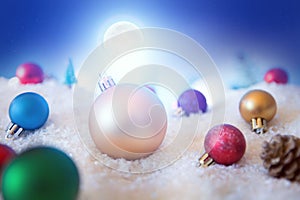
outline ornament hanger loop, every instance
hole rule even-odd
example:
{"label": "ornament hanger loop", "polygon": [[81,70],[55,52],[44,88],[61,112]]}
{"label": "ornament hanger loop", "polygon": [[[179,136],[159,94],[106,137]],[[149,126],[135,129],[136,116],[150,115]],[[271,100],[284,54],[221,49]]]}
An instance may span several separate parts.
{"label": "ornament hanger loop", "polygon": [[110,76],[102,76],[104,77],[99,77],[101,78],[99,82],[98,83],[99,89],[100,87],[101,92],[103,92],[109,88],[114,86],[116,85],[112,77]]}
{"label": "ornament hanger loop", "polygon": [[20,137],[20,136],[22,133],[24,129],[23,128],[18,126],[18,125],[11,122],[8,127],[6,133],[5,139],[9,140],[10,139],[15,139],[19,137]]}
{"label": "ornament hanger loop", "polygon": [[208,154],[209,153],[204,153],[199,159],[198,167],[207,167],[216,163],[214,161]]}

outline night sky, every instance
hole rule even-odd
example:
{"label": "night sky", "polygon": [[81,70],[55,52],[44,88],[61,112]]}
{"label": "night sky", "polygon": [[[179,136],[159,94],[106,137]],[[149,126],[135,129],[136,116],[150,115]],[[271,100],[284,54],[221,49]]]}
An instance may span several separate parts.
{"label": "night sky", "polygon": [[62,1],[54,0],[9,0],[0,2],[0,22],[1,26],[0,37],[0,76],[9,77],[14,76],[16,67],[22,63],[30,61],[40,64],[47,74],[62,79],[68,63],[68,59],[72,58],[75,68],[79,69],[84,60],[95,47],[99,44],[104,32],[111,24],[120,20],[128,20],[142,27],[162,27],[177,30],[191,37],[201,44],[211,56],[221,71],[229,74],[236,69],[233,65],[239,65],[238,57],[241,53],[247,57],[261,76],[264,71],[272,67],[281,66],[289,72],[291,82],[300,84],[300,79],[298,75],[300,71],[300,7],[296,1],[263,1],[259,0],[245,1],[217,1],[213,0],[207,1],[200,0],[196,1],[132,0],[73,1],[69,0]]}

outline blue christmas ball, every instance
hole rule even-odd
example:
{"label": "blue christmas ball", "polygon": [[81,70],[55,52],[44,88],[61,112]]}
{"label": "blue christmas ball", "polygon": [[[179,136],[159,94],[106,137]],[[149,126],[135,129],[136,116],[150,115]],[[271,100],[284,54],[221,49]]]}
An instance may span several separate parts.
{"label": "blue christmas ball", "polygon": [[205,96],[199,91],[197,90],[192,89],[188,89],[181,94],[178,99],[178,107],[182,107],[180,108],[184,111],[185,115],[189,116],[192,113],[197,113],[201,111],[203,113],[205,113],[207,110],[207,104]]}
{"label": "blue christmas ball", "polygon": [[27,92],[21,94],[14,98],[10,105],[9,110],[9,114],[11,121],[26,130],[32,130],[37,129],[44,125],[48,118],[49,113],[49,109],[48,104],[44,98],[40,95],[36,93],[31,92]]}

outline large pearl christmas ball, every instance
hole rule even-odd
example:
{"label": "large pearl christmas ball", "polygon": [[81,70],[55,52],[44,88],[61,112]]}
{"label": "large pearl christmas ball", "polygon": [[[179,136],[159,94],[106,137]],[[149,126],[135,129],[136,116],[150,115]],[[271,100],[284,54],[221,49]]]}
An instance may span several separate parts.
{"label": "large pearl christmas ball", "polygon": [[90,111],[89,120],[89,128],[91,136],[97,148],[102,152],[114,158],[123,158],[129,160],[138,159],[149,155],[158,149],[165,136],[167,127],[167,115],[162,103],[152,91],[145,87],[138,87],[134,85],[126,84],[122,84],[107,89],[96,99]]}
{"label": "large pearl christmas ball", "polygon": [[21,94],[14,98],[9,107],[9,115],[12,122],[27,130],[32,130],[37,129],[44,125],[48,118],[49,113],[49,109],[48,104],[44,98],[40,95],[36,93],[31,92],[27,92]]}
{"label": "large pearl christmas ball", "polygon": [[14,150],[7,146],[3,144],[0,144],[0,174],[2,174],[2,171],[7,164],[16,156],[16,152],[15,154]]}
{"label": "large pearl christmas ball", "polygon": [[32,63],[24,63],[18,67],[16,71],[16,75],[22,84],[35,84],[43,82],[44,78],[44,74],[43,71],[39,65]]}
{"label": "large pearl christmas ball", "polygon": [[286,71],[280,68],[275,68],[268,70],[264,77],[264,80],[268,83],[274,82],[278,84],[286,84],[288,81],[288,76]]}
{"label": "large pearl christmas ball", "polygon": [[22,153],[9,164],[3,173],[2,182],[2,195],[5,200],[76,200],[79,188],[79,174],[77,168],[74,163],[66,154],[59,150],[48,147],[38,147],[28,150]]}
{"label": "large pearl christmas ball", "polygon": [[228,124],[221,124],[223,125],[218,125],[209,130],[205,138],[204,144],[205,150],[208,154],[216,163],[226,165],[230,165],[240,160],[243,156],[245,152],[246,146],[246,142],[244,136],[240,130],[233,126]]}
{"label": "large pearl christmas ball", "polygon": [[192,113],[197,113],[200,111],[204,113],[207,109],[207,104],[205,96],[199,91],[194,89],[190,89],[185,91],[179,96],[178,101],[178,107],[179,107],[184,111],[185,115],[189,116]]}
{"label": "large pearl christmas ball", "polygon": [[251,122],[252,119],[257,118],[261,118],[266,120],[269,121],[275,116],[277,108],[275,99],[274,99],[272,95],[265,91],[261,90],[252,90],[245,94],[242,98],[239,105],[239,109],[242,117],[243,117],[245,121],[250,122]]}

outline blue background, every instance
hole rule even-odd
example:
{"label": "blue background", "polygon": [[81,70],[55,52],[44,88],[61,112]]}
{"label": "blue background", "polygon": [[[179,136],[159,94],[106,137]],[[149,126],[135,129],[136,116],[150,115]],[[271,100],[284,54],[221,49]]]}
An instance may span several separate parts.
{"label": "blue background", "polygon": [[[29,61],[39,63],[47,74],[62,79],[68,63],[68,57],[72,58],[75,68],[78,69],[88,55],[99,43],[104,32],[111,24],[120,20],[128,20],[142,27],[162,27],[177,30],[195,39],[206,49],[224,75],[225,79],[230,77],[237,70],[244,70],[243,67],[251,67],[258,80],[262,80],[264,72],[271,67],[282,66],[288,71],[291,83],[300,84],[299,72],[300,64],[300,8],[296,0],[292,1],[262,1],[258,0],[240,1],[236,0],[230,1],[213,0],[207,1],[178,1],[150,0],[146,1],[130,0],[116,1],[112,0],[90,1],[74,1],[68,0],[62,1],[54,0],[50,1],[40,0],[8,0],[0,2],[0,22],[1,26],[0,37],[0,76],[9,77],[14,76],[16,67],[22,63]],[[240,55],[247,59],[247,65],[242,61]]]}

